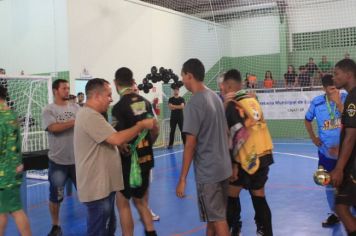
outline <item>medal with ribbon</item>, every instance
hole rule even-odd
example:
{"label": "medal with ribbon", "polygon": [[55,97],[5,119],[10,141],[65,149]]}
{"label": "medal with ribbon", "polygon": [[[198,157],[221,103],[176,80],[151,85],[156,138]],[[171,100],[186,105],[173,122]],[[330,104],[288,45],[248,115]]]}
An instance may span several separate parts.
{"label": "medal with ribbon", "polygon": [[335,116],[336,112],[336,104],[334,104],[333,110],[332,108],[329,100],[327,96],[325,94],[327,108],[328,110],[328,112],[330,116],[330,121],[332,128],[333,126],[333,129],[336,124],[336,120]]}

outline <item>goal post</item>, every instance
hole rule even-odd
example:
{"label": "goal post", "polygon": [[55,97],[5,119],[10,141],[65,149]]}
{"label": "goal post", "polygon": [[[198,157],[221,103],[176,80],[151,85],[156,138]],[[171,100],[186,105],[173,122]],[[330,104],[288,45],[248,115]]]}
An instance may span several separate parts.
{"label": "goal post", "polygon": [[[48,144],[46,132],[42,129],[42,109],[48,104],[52,102],[52,80],[50,76],[0,76],[0,84],[8,89],[8,93],[7,104],[16,112],[21,131],[22,151],[24,153],[30,153],[48,149]],[[46,174],[43,174],[44,171],[27,171],[27,177],[32,178],[41,178],[46,179]]]}

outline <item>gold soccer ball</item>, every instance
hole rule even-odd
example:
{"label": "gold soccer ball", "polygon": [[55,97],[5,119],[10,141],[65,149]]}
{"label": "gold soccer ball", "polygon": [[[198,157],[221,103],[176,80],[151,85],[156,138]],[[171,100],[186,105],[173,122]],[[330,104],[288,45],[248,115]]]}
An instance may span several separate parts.
{"label": "gold soccer ball", "polygon": [[316,172],[315,172],[313,176],[314,182],[318,185],[325,186],[329,184],[330,184],[331,180],[330,174],[321,166],[319,166],[319,167]]}

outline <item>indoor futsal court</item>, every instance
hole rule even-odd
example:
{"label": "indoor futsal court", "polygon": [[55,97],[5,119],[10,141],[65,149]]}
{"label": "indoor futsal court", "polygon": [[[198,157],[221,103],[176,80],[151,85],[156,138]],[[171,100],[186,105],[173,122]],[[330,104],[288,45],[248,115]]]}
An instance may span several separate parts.
{"label": "indoor futsal court", "polygon": [[[314,146],[307,142],[291,142],[285,139],[275,140],[275,164],[271,166],[270,179],[266,187],[267,199],[272,209],[273,219],[274,235],[309,236],[318,236],[322,235],[339,236],[345,235],[345,231],[340,224],[330,229],[321,227],[321,223],[327,216],[327,205],[325,193],[323,187],[315,185],[312,177],[317,165],[317,157]],[[150,192],[150,205],[154,212],[160,216],[160,221],[154,222],[159,235],[175,236],[196,235],[205,235],[205,225],[199,221],[196,194],[193,173],[190,172],[186,194],[186,198],[180,199],[175,196],[175,189],[180,170],[182,158],[182,146],[177,146],[170,150],[155,149],[156,165],[153,172],[153,180]],[[47,210],[48,200],[48,181],[31,181],[27,181],[28,211],[34,235],[46,235],[50,223]],[[86,210],[79,202],[74,192],[73,195],[64,200],[61,216],[64,235],[73,236],[85,235],[86,229]],[[255,235],[256,228],[253,218],[254,211],[248,191],[243,191],[241,195],[242,219],[243,223],[242,230],[243,235]],[[143,229],[136,211],[134,215],[135,225],[135,235],[143,235]],[[11,222],[5,235],[17,235],[15,225]],[[120,235],[120,227],[115,235]]]}
{"label": "indoor futsal court", "polygon": [[[198,58],[205,66],[204,85],[223,99],[221,83],[224,73],[235,68],[241,73],[243,89],[257,98],[272,138],[274,163],[270,167],[266,188],[266,198],[272,213],[273,236],[346,236],[347,232],[341,222],[331,227],[322,227],[330,212],[325,187],[315,183],[313,177],[318,168],[318,149],[310,138],[305,124],[306,114],[313,98],[325,94],[322,84],[322,77],[335,74],[335,64],[344,59],[356,60],[356,0],[50,0],[0,0],[0,85],[7,88],[6,104],[16,113],[21,135],[22,150],[26,171],[21,188],[22,203],[29,220],[33,236],[47,236],[52,226],[49,204],[48,158],[49,134],[44,127],[43,112],[45,107],[55,102],[53,83],[59,79],[67,81],[70,87],[68,103],[82,106],[87,101],[85,86],[95,78],[103,78],[111,84],[113,101],[108,108],[106,120],[115,128],[114,106],[123,96],[114,81],[116,71],[123,66],[131,69],[139,94],[152,105],[159,127],[159,135],[153,147],[155,162],[150,182],[149,206],[161,219],[153,223],[158,235],[165,236],[205,235],[207,225],[199,220],[198,200],[193,167],[189,171],[185,197],[181,199],[176,196],[176,189],[182,166],[183,145],[179,124],[171,125],[173,110],[169,104],[178,87],[178,96],[185,100],[185,107],[189,102],[193,94],[183,85],[182,64],[190,58]],[[76,189],[69,183],[66,188],[59,218],[64,236],[85,236],[87,227],[87,208],[80,200]],[[255,212],[249,191],[242,190],[240,197],[241,201],[242,236],[256,236]],[[145,235],[143,224],[131,200],[135,236]],[[20,235],[13,219],[10,215],[4,236],[15,236]],[[122,235],[118,210],[115,204],[117,220],[116,235]],[[311,129],[318,135],[317,123],[314,119]],[[332,116],[329,126],[339,125]],[[177,126],[171,136],[170,128]],[[0,173],[4,165],[0,162]],[[79,101],[80,95],[85,100]]]}

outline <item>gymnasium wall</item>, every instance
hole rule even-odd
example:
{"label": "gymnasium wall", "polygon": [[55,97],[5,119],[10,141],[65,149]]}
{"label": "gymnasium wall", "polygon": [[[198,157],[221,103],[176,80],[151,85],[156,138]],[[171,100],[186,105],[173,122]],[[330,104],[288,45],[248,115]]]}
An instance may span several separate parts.
{"label": "gymnasium wall", "polygon": [[240,57],[258,55],[268,55],[272,54],[279,53],[280,49],[279,32],[279,17],[274,15],[269,16],[262,16],[251,18],[244,18],[237,20],[230,21],[226,24],[229,28],[230,37],[231,41],[230,52],[227,56],[236,57]]}
{"label": "gymnasium wall", "polygon": [[[335,63],[344,57],[345,52],[349,52],[353,58],[356,58],[356,46],[345,46],[333,47],[303,51],[293,51],[292,34],[310,32],[320,32],[330,30],[343,28],[356,27],[356,15],[354,14],[356,9],[356,1],[350,0],[344,1],[330,1],[320,4],[310,4],[305,7],[296,7],[289,11],[287,11],[290,36],[290,62],[297,66],[305,64],[309,57],[314,57],[314,61],[319,62],[322,55],[327,55],[329,60]],[[345,37],[346,35],[337,35],[334,37]],[[356,38],[354,34],[350,37]]]}
{"label": "gymnasium wall", "polygon": [[[69,60],[71,80],[75,79],[71,75],[77,75],[84,67],[88,68],[93,76],[100,76],[113,81],[115,70],[123,65],[132,69],[136,80],[140,82],[150,71],[151,66],[155,65],[173,69],[175,73],[180,74],[182,63],[189,58],[194,57],[200,58],[209,69],[228,51],[228,44],[219,45],[216,40],[218,36],[228,41],[228,28],[205,21],[165,9],[134,1],[115,0],[109,1],[77,0],[68,2],[69,40]],[[155,94],[149,94],[148,99],[152,100]],[[160,85],[157,90],[161,90]]]}
{"label": "gymnasium wall", "polygon": [[289,10],[287,8],[287,13],[289,25],[290,33],[311,32],[332,29],[351,27],[355,26],[356,19],[356,15],[354,14],[356,7],[356,1],[352,0],[345,0],[325,1],[317,0],[315,1],[310,1],[304,5],[297,5]]}
{"label": "gymnasium wall", "polygon": [[67,5],[66,1],[58,0],[47,1],[39,0],[4,0],[0,2],[0,49],[1,53],[0,62],[0,67],[5,68],[8,75],[19,75],[22,69],[27,74],[32,74],[45,73],[59,71],[68,71],[68,54],[67,21]]}

